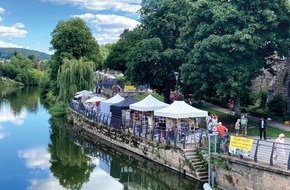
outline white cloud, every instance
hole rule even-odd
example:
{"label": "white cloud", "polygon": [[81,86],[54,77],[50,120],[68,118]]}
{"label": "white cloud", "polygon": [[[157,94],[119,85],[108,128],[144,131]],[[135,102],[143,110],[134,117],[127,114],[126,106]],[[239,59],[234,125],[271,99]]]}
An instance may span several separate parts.
{"label": "white cloud", "polygon": [[4,20],[0,15],[0,22]]}
{"label": "white cloud", "polygon": [[16,24],[12,25],[12,27],[19,28],[25,28],[25,25],[21,23],[14,23]]}
{"label": "white cloud", "polygon": [[49,163],[50,157],[50,155],[44,146],[39,148],[35,148],[24,150],[22,150],[18,151],[18,156],[26,160],[26,167],[32,169],[39,168],[43,170],[48,169],[50,166],[50,161]]}
{"label": "white cloud", "polygon": [[133,19],[131,19],[127,17],[116,15],[109,15],[99,14],[93,15],[95,14],[86,13],[88,14],[78,15],[74,15],[74,17],[79,17],[81,18],[91,25],[91,27],[96,30],[92,30],[93,34],[97,41],[101,44],[115,42],[119,39],[120,34],[127,28],[128,29],[132,29],[136,27],[139,23],[139,22]]}
{"label": "white cloud", "polygon": [[19,27],[23,27],[25,25],[21,25],[21,23],[17,23],[15,28],[15,26],[8,27],[6,26],[0,26],[0,37],[14,38],[19,37],[26,37],[26,36],[28,32],[25,30],[19,29]]}
{"label": "white cloud", "polygon": [[5,13],[5,9],[1,7],[0,8],[0,14],[4,14]]}
{"label": "white cloud", "polygon": [[121,11],[128,12],[134,14],[139,10],[141,6],[140,7],[141,0],[42,0],[44,1],[56,3],[61,4],[72,4],[70,5],[81,7],[82,9],[98,11],[107,10]]}

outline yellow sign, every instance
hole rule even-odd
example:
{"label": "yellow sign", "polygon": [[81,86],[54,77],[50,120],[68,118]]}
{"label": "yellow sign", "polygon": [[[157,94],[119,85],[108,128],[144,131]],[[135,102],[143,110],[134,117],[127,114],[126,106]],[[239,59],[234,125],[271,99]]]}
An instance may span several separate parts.
{"label": "yellow sign", "polygon": [[136,91],[136,87],[132,85],[125,85],[124,90],[125,91]]}
{"label": "yellow sign", "polygon": [[253,139],[243,137],[235,136],[231,136],[230,139],[230,148],[243,150],[244,151],[251,151],[253,142]]}

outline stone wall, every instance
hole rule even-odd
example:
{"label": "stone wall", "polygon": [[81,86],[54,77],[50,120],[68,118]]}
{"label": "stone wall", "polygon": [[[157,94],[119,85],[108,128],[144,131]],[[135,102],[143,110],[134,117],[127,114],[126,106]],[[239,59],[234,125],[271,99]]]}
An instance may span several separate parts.
{"label": "stone wall", "polygon": [[200,170],[194,168],[194,164],[190,162],[186,159],[184,150],[177,148],[171,147],[168,145],[160,143],[153,141],[146,141],[146,140],[118,130],[113,128],[109,128],[101,123],[98,123],[88,119],[84,116],[70,109],[69,108],[69,112],[75,125],[80,127],[84,131],[90,134],[91,138],[97,137],[102,139],[110,143],[139,155],[163,165],[198,180],[201,180],[199,174]]}
{"label": "stone wall", "polygon": [[285,169],[272,167],[266,165],[260,165],[257,163],[249,161],[246,162],[241,159],[231,157],[230,169],[228,170],[220,167],[216,167],[216,174],[217,172],[216,180],[218,187],[222,189],[229,190],[286,190],[290,190],[290,172]]}
{"label": "stone wall", "polygon": [[286,59],[280,59],[277,55],[273,55],[273,56],[267,59],[267,61],[266,68],[262,69],[262,74],[258,77],[252,81],[252,90],[255,90],[260,89],[269,93],[277,94],[281,93],[283,96],[289,100],[288,93],[290,78],[290,61]]}

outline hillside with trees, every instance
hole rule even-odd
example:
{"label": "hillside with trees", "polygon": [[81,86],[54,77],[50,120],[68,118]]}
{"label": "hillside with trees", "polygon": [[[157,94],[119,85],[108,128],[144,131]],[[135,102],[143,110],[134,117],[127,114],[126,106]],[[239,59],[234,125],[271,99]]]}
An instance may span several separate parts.
{"label": "hillside with trees", "polygon": [[0,48],[0,59],[3,60],[10,60],[13,55],[18,52],[22,54],[25,57],[27,57],[31,55],[35,56],[37,59],[42,60],[48,60],[50,57],[50,55],[45,53],[33,50],[31,50],[23,48],[2,48],[4,47]]}

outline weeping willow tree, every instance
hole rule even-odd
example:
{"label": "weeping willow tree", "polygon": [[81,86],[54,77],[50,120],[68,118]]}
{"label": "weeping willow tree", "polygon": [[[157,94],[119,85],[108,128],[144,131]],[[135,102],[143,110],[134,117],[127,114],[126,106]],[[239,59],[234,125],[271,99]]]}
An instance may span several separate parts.
{"label": "weeping willow tree", "polygon": [[93,79],[94,75],[93,70],[93,62],[85,62],[81,57],[79,60],[73,59],[69,59],[65,58],[61,67],[59,68],[57,76],[57,84],[60,90],[59,97],[58,95],[58,100],[61,101],[68,102],[69,99],[78,91],[84,90],[84,89],[88,90],[92,88],[93,86]]}

